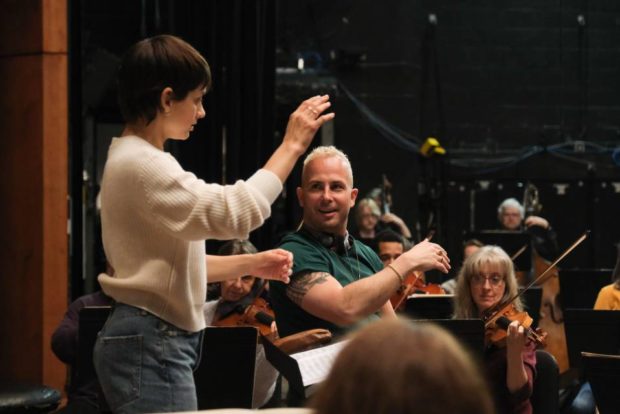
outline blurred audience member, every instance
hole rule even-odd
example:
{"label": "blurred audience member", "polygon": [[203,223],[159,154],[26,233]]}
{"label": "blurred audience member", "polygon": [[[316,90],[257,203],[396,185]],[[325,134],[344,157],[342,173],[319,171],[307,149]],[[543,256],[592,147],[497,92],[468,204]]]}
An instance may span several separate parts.
{"label": "blurred audience member", "polygon": [[484,381],[471,355],[466,352],[449,333],[437,326],[424,323],[420,324],[403,320],[384,320],[372,324],[357,332],[338,355],[329,375],[316,392],[310,402],[310,406],[315,409],[317,414],[402,414],[409,413],[432,414],[493,414],[492,401]]}

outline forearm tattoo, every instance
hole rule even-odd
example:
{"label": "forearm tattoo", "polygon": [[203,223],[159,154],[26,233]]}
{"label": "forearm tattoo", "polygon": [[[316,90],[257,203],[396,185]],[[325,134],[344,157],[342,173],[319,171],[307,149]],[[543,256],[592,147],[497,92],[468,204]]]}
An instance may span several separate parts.
{"label": "forearm tattoo", "polygon": [[325,283],[330,274],[323,272],[317,272],[313,273],[307,273],[294,278],[290,283],[286,291],[289,299],[296,304],[300,306],[304,297],[311,288],[315,285]]}

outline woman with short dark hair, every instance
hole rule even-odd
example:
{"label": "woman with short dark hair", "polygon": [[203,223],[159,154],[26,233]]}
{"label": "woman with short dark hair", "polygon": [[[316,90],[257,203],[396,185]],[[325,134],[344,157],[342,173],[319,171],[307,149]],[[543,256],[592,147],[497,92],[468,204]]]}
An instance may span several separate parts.
{"label": "woman with short dark hair", "polygon": [[201,331],[205,326],[203,308],[206,298],[207,270],[209,280],[214,282],[249,275],[288,281],[292,260],[290,254],[279,249],[259,253],[228,256],[205,256],[204,240],[211,239],[247,238],[249,232],[261,225],[270,214],[270,207],[299,156],[304,153],[319,127],[335,115],[322,113],[330,107],[329,96],[316,96],[303,102],[291,116],[282,142],[264,166],[247,180],[224,186],[206,183],[183,169],[171,155],[163,150],[167,139],[186,140],[197,122],[206,116],[202,101],[211,85],[210,69],[205,59],[190,45],[175,36],[161,35],[140,41],[131,47],[123,59],[118,73],[119,103],[126,122],[123,132],[111,142],[101,184],[101,209],[103,246],[115,274],[102,274],[98,279],[104,291],[117,302],[97,341],[94,352],[95,367],[107,401],[114,413],[168,412],[198,409],[192,369],[197,365]]}

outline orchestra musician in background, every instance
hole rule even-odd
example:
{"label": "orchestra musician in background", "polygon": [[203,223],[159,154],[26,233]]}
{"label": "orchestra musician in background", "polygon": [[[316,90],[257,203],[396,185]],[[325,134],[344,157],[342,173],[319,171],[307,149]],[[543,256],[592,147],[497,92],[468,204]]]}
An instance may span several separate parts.
{"label": "orchestra musician in background", "polygon": [[[468,257],[472,255],[480,249],[484,244],[477,239],[474,238],[463,241],[463,261],[465,261]],[[442,283],[441,286],[447,294],[452,294],[455,292],[457,283],[457,278],[456,276]]]}
{"label": "orchestra musician in background", "polygon": [[[273,317],[273,313],[261,305],[261,311],[264,315],[265,320],[258,320],[254,318],[246,321],[242,321],[242,316],[258,297],[264,299],[265,303],[269,303],[268,292],[263,285],[269,282],[250,275],[245,275],[240,277],[219,282],[220,299],[206,302],[204,308],[205,320],[208,325],[223,326],[256,326],[263,324],[269,327],[274,337],[277,337],[277,328]],[[255,377],[252,404],[252,408],[259,408],[264,406],[270,401],[277,387],[277,381],[278,373],[266,359],[265,352],[262,344],[258,344],[256,349],[255,370]],[[227,242],[220,247],[217,254],[225,256],[243,254],[257,254],[257,248],[248,240],[235,239]]]}
{"label": "orchestra musician in background", "polygon": [[[488,343],[485,353],[485,366],[488,381],[493,391],[497,412],[527,414],[532,412],[530,398],[533,388],[533,380],[536,374],[536,363],[535,344],[527,339],[524,328],[516,321],[512,321],[508,327],[505,344]],[[487,245],[481,248],[471,256],[465,260],[458,276],[455,298],[455,319],[482,318],[485,311],[514,297],[518,290],[512,259],[499,247]],[[518,311],[522,311],[523,307],[518,297],[512,304]]]}
{"label": "orchestra musician in background", "polygon": [[557,236],[547,220],[541,217],[533,215],[525,216],[525,210],[519,201],[514,198],[507,198],[498,206],[498,219],[503,229],[514,231],[519,231],[523,230],[531,235],[533,246],[537,253],[543,258],[549,261],[553,261],[558,254]]}
{"label": "orchestra musician in background", "polygon": [[377,234],[376,240],[377,244],[377,253],[384,266],[386,266],[392,263],[405,252],[405,243],[402,236],[393,231],[388,229],[389,230],[384,230]]}
{"label": "orchestra musician in background", "polygon": [[[219,286],[219,300],[217,300],[211,323],[217,322],[225,318],[234,313],[243,312],[259,295],[269,304],[268,291],[267,287],[268,282],[251,275],[244,275],[235,279],[230,279],[217,283]],[[222,245],[218,251],[218,255],[227,256],[241,254],[254,254],[258,252],[255,246],[248,240],[235,239],[229,241]],[[275,321],[271,330],[276,331]]]}
{"label": "orchestra musician in background", "polygon": [[[612,283],[603,287],[599,292],[593,308],[596,310],[609,310],[620,311],[620,244],[617,245],[618,252],[617,259],[611,278]],[[593,393],[589,382],[582,382],[576,395],[567,411],[567,414],[594,414],[596,411],[596,405]]]}
{"label": "orchestra musician in background", "polygon": [[599,292],[593,309],[604,310],[620,310],[620,243],[617,247],[618,252],[617,259],[611,278],[612,283],[603,287]]}
{"label": "orchestra musician in background", "polygon": [[376,240],[377,234],[386,229],[390,229],[401,235],[406,243],[410,240],[412,236],[410,230],[401,218],[392,213],[382,213],[376,202],[371,198],[364,198],[359,201],[355,209],[355,221],[357,233],[354,236],[368,246],[375,250],[377,249]]}

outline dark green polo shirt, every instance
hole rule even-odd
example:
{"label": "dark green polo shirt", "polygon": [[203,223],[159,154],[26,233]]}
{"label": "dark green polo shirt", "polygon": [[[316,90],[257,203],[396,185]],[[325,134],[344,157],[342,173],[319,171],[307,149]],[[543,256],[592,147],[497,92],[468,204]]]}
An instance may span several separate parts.
{"label": "dark green polo shirt", "polygon": [[[351,249],[339,254],[334,250],[324,246],[312,236],[304,232],[299,232],[285,236],[279,247],[294,253],[293,275],[291,281],[303,274],[311,272],[325,272],[330,274],[343,286],[378,272],[383,268],[382,262],[374,251],[359,241],[355,240]],[[330,330],[335,337],[342,334],[353,326],[339,326],[309,314],[289,299],[286,294],[287,285],[280,282],[270,281],[270,294],[276,318],[279,334],[282,337],[310,329],[322,328]],[[379,318],[377,314],[373,314],[361,321],[361,323]]]}

